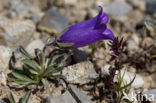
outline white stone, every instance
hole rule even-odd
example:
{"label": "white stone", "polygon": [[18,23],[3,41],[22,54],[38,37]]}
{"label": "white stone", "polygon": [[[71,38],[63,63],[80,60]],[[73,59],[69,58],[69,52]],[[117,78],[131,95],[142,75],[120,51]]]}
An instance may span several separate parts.
{"label": "white stone", "polygon": [[[135,77],[135,73],[128,72],[123,70],[121,70],[121,76],[123,76],[124,75],[123,79],[126,84],[130,83],[133,79]],[[132,82],[132,87],[137,88],[135,89],[140,88],[144,86],[144,82],[143,78],[139,75],[137,74],[135,79],[133,83]],[[125,74],[124,73],[125,71]]]}
{"label": "white stone", "polygon": [[34,50],[38,48],[38,49],[42,50],[44,46],[44,44],[40,39],[36,39],[38,40],[35,40],[31,42],[27,45],[26,50],[30,55],[34,56]]}
{"label": "white stone", "polygon": [[0,71],[3,71],[8,67],[10,58],[12,54],[12,52],[10,48],[5,46],[0,46]]}
{"label": "white stone", "polygon": [[98,76],[98,75],[94,69],[94,67],[92,63],[90,62],[80,62],[82,63],[77,63],[77,64],[66,67],[63,69],[62,74],[68,82],[76,84],[83,84],[88,83],[97,78]]}

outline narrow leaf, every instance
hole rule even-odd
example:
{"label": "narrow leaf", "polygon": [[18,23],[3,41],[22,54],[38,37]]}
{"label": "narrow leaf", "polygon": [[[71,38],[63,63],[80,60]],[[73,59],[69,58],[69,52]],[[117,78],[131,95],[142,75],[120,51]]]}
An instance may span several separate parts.
{"label": "narrow leaf", "polygon": [[31,94],[31,91],[28,91],[25,95],[23,99],[22,98],[22,103],[28,103],[29,98]]}
{"label": "narrow leaf", "polygon": [[30,59],[31,59],[31,57],[25,49],[21,46],[20,46],[19,50],[20,48],[20,52],[25,58]]}
{"label": "narrow leaf", "polygon": [[9,99],[10,103],[16,103],[14,97],[12,93],[9,95]]}
{"label": "narrow leaf", "polygon": [[30,69],[26,66],[23,67],[25,73],[26,73],[31,76],[36,75],[40,74],[32,69]]}
{"label": "narrow leaf", "polygon": [[13,74],[13,76],[20,80],[33,83],[36,83],[36,81],[34,81],[28,77],[26,75],[15,72],[11,73]]}
{"label": "narrow leaf", "polygon": [[122,90],[130,86],[131,86],[134,81],[136,77],[136,73],[135,76],[131,82],[124,86],[119,89]]}
{"label": "narrow leaf", "polygon": [[31,67],[37,71],[38,73],[41,69],[40,66],[33,60],[27,59],[22,60],[23,63]]}
{"label": "narrow leaf", "polygon": [[22,85],[26,85],[30,83],[31,82],[27,82],[22,80],[15,80],[15,82]]}
{"label": "narrow leaf", "polygon": [[51,66],[47,67],[47,68],[43,73],[41,77],[43,77],[49,74],[49,73],[53,73],[51,72],[55,71],[56,68],[54,66]]}

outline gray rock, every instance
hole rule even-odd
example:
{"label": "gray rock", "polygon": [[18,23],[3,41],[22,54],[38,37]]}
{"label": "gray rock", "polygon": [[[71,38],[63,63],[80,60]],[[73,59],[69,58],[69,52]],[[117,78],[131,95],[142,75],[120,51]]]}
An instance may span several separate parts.
{"label": "gray rock", "polygon": [[69,85],[71,95],[76,99],[77,103],[92,103],[92,102],[88,97],[88,96],[81,91],[76,88],[75,86],[71,85]]}
{"label": "gray rock", "polygon": [[74,61],[79,62],[81,62],[87,60],[88,56],[89,58],[89,53],[86,52],[78,49],[74,49],[73,52],[74,56],[73,54]]}
{"label": "gray rock", "polygon": [[47,98],[45,103],[77,103],[70,93],[69,93],[67,90],[64,94],[56,98],[49,97]]}
{"label": "gray rock", "polygon": [[39,23],[38,28],[39,30],[48,32],[49,33],[55,33],[62,32],[66,27],[67,29],[68,23],[69,25],[69,20],[63,15],[61,14],[57,11],[51,8],[51,9],[48,10]]}
{"label": "gray rock", "polygon": [[123,21],[127,18],[128,14],[132,9],[132,6],[127,3],[123,1],[115,1],[110,4],[105,6],[104,7],[104,11],[105,9],[107,14],[108,12],[108,14],[113,16],[115,19]]}
{"label": "gray rock", "polygon": [[27,0],[13,0],[15,1],[10,0],[8,4],[8,10],[9,8],[7,16],[10,18],[20,18],[21,19],[26,18],[30,18],[35,12],[35,14],[39,14],[40,12],[40,11],[39,7],[35,5],[35,4],[31,2],[31,3]]}
{"label": "gray rock", "polygon": [[154,0],[146,0],[146,12],[152,14],[156,13],[156,1]]}
{"label": "gray rock", "polygon": [[87,61],[88,62],[84,62],[78,63],[74,65],[66,67],[63,69],[62,74],[65,78],[67,82],[77,84],[83,84],[91,82],[95,80],[99,75],[95,72],[94,67],[92,63]]}
{"label": "gray rock", "polygon": [[12,18],[15,17],[17,17],[17,15],[21,17],[20,18],[26,17],[30,15],[29,14],[30,8],[25,4],[19,0],[14,0],[16,1],[11,1],[7,4],[9,4],[8,7],[9,7],[8,16]]}
{"label": "gray rock", "polygon": [[8,66],[10,58],[12,54],[12,53],[11,49],[5,46],[0,46],[0,71],[4,71]]}
{"label": "gray rock", "polygon": [[44,44],[41,40],[37,39],[39,40],[35,40],[31,42],[27,45],[26,50],[31,56],[34,56],[35,55],[34,52],[35,49],[39,49],[42,50],[44,46]]}
{"label": "gray rock", "polygon": [[0,18],[0,35],[2,38],[0,39],[4,39],[6,43],[10,46],[19,45],[25,46],[29,41],[32,37],[33,34],[35,30],[35,26],[32,21],[28,20],[11,20],[2,18],[1,20]]}
{"label": "gray rock", "polygon": [[147,99],[152,101],[156,101],[156,89],[151,89],[153,90],[149,90],[145,92],[143,92],[143,94]]}

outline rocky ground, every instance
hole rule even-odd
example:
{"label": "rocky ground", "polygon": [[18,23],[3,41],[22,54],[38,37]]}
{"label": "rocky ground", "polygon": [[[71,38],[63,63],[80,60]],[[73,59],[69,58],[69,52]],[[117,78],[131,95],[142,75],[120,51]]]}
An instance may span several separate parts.
{"label": "rocky ground", "polygon": [[[132,86],[132,90],[135,94],[156,88],[156,59],[151,57],[156,53],[156,43],[155,38],[146,28],[144,22],[148,19],[156,19],[156,0],[1,0],[0,3],[0,99],[6,101],[8,94],[13,93],[17,102],[25,93],[25,90],[22,89],[18,90],[10,87],[10,85],[15,85],[9,82],[8,74],[12,71],[9,68],[9,61],[13,51],[16,51],[19,45],[22,45],[31,55],[35,55],[33,53],[35,48],[43,49],[44,46],[47,42],[47,38],[53,39],[57,34],[62,32],[66,28],[70,25],[92,18],[98,14],[98,6],[101,5],[106,13],[110,16],[109,24],[109,28],[114,32],[115,36],[123,37],[126,42],[125,51],[122,56],[122,60],[124,64],[124,69],[126,69],[124,80],[128,82],[132,79],[136,72],[136,78]],[[41,103],[45,101],[44,103],[108,103],[104,99],[99,101],[99,98],[94,98],[93,91],[98,95],[99,94],[97,88],[100,83],[95,85],[94,82],[99,79],[99,75],[97,71],[101,70],[104,74],[108,74],[108,69],[111,64],[111,58],[109,50],[107,45],[107,41],[103,41],[105,46],[101,45],[97,47],[93,60],[91,62],[88,58],[91,53],[91,49],[87,46],[74,51],[73,59],[74,63],[68,66],[63,69],[62,74],[66,77],[65,81],[68,83],[68,89],[65,82],[63,81],[57,86],[52,82],[48,85],[48,89],[42,91],[38,91],[32,94],[30,98],[30,103]],[[15,52],[18,57],[20,57],[19,51]]]}

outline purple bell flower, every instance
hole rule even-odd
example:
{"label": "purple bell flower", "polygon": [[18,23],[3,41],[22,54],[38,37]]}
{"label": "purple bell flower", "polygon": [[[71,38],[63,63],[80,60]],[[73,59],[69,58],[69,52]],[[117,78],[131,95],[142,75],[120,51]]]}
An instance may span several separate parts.
{"label": "purple bell flower", "polygon": [[100,10],[99,14],[95,17],[89,20],[75,24],[75,25],[69,27],[62,35],[58,36],[57,35],[56,41],[57,45],[64,48],[73,48],[82,47],[96,42],[102,40],[111,40],[113,41],[114,36],[113,32],[109,29],[108,29],[106,24],[108,23],[109,19],[108,15],[107,14],[103,12],[103,10],[101,6],[99,6]]}

